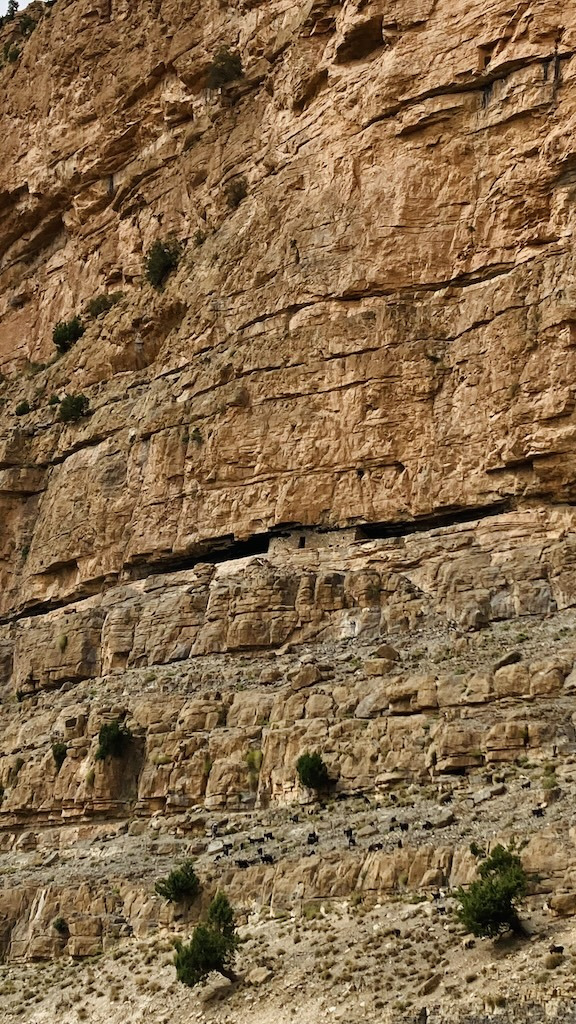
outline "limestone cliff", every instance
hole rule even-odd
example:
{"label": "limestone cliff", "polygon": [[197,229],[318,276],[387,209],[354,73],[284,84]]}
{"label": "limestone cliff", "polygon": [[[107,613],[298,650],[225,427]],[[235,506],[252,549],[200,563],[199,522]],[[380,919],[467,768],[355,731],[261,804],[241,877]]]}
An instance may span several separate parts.
{"label": "limestone cliff", "polygon": [[[131,564],[193,552],[202,541],[259,534],[286,522],[319,526],[408,520],[442,510],[490,505],[497,501],[569,503],[573,498],[573,229],[572,55],[576,30],[573,13],[547,1],[526,5],[463,3],[136,4],[57,1],[25,43],[19,60],[3,68],[3,127],[0,360],[6,376],[2,433],[3,601],[6,610],[107,584]],[[52,328],[105,290],[125,292],[121,304],[95,320],[69,355],[29,378],[26,373],[53,356]],[[172,233],[188,245],[179,269],[159,295],[143,279],[143,251]],[[221,44],[239,48],[246,75],[220,90],[206,89],[208,68]],[[93,415],[79,425],[61,426],[47,400],[66,391],[88,394]],[[248,194],[235,210],[228,205],[226,186],[243,177]],[[33,411],[15,419],[14,407],[27,397]]]}
{"label": "limestone cliff", "polygon": [[[524,862],[541,876],[533,897],[563,918],[576,910],[576,848],[567,798],[576,787],[573,700],[576,673],[575,382],[576,10],[552,0],[385,0],[206,0],[55,0],[0,28],[0,116],[4,153],[0,171],[0,786],[0,846],[7,873],[0,894],[0,947],[8,960],[100,954],[134,931],[145,937],[182,924],[154,897],[155,853],[197,856],[203,871],[241,901],[293,913],[294,900],[372,898],[470,881],[469,838],[529,837]],[[333,809],[313,864],[301,853],[306,831],[291,825],[292,804],[305,798],[295,782],[294,759],[313,746],[322,749],[346,812]],[[277,834],[273,863],[229,864],[217,837],[235,834],[236,854],[271,822]],[[133,742],[126,762],[95,761],[99,726],[125,721]],[[179,264],[155,288],[144,271],[153,244],[179,242]],[[86,329],[67,352],[57,353],[52,329],[77,315]],[[239,57],[243,72],[215,86],[213,64],[223,46]],[[413,1011],[428,1012],[430,992],[441,986],[449,1015],[449,981],[422,979]],[[342,812],[366,831],[355,851],[342,852]],[[398,848],[393,807],[411,807],[411,842]],[[61,399],[84,394],[88,413],[65,423]],[[70,924],[67,939],[51,927],[61,913]],[[573,996],[568,977],[555,995]]]}

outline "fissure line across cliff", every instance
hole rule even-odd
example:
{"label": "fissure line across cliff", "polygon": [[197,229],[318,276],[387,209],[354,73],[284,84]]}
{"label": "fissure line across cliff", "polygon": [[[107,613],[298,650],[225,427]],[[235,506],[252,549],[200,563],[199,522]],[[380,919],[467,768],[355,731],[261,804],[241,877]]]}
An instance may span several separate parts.
{"label": "fissure line across cliff", "polygon": [[84,583],[82,588],[64,599],[39,602],[0,619],[0,626],[60,610],[118,586],[157,575],[166,575],[193,569],[202,564],[217,564],[260,555],[268,555],[271,541],[283,538],[291,543],[295,550],[302,550],[309,546],[310,539],[316,538],[312,547],[322,547],[319,538],[329,533],[332,543],[339,532],[350,543],[349,530],[356,531],[355,543],[360,543],[378,539],[396,539],[415,534],[472,523],[487,518],[502,515],[517,510],[513,501],[506,499],[488,505],[470,508],[449,508],[411,520],[368,523],[358,522],[338,527],[305,525],[300,523],[281,523],[269,530],[239,541],[231,535],[206,539],[187,552],[170,554],[155,560],[135,559],[126,563],[121,571]]}

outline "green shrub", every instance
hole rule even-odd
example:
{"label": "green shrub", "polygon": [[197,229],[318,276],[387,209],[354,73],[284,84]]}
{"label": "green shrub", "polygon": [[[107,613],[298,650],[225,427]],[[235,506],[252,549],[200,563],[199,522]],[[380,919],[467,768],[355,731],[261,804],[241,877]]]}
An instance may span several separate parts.
{"label": "green shrub", "polygon": [[7,40],[4,44],[3,51],[3,56],[4,60],[10,63],[16,62],[19,57],[21,52],[20,48],[16,45]]}
{"label": "green shrub", "polygon": [[183,251],[183,243],[173,238],[165,241],[156,240],[146,254],[145,259],[145,275],[147,279],[156,289],[160,289],[169,273],[177,267]]}
{"label": "green shrub", "polygon": [[60,400],[58,396],[54,394],[49,398],[48,402],[48,406],[55,406],[60,404]]}
{"label": "green shrub", "polygon": [[316,752],[311,754],[307,752],[300,757],[296,763],[296,769],[300,782],[304,787],[316,790],[322,790],[328,788],[330,781],[327,768],[320,754]]}
{"label": "green shrub", "polygon": [[207,921],[196,926],[189,943],[185,944],[179,942],[176,947],[175,962],[178,980],[189,986],[193,986],[204,980],[213,971],[218,972],[232,981],[236,980],[233,965],[238,943],[233,909],[224,893],[218,893],[209,907]]}
{"label": "green shrub", "polygon": [[71,347],[84,333],[85,329],[79,317],[76,316],[68,321],[60,321],[53,327],[53,341],[59,353],[63,354],[68,351]]}
{"label": "green shrub", "polygon": [[248,771],[250,789],[254,791],[257,789],[260,770],[263,758],[262,750],[258,749],[250,749],[246,755],[246,763]]}
{"label": "green shrub", "polygon": [[69,929],[68,925],[66,921],[63,917],[57,917],[53,922],[53,928],[57,931],[59,935],[64,936],[69,935]]}
{"label": "green shrub", "polygon": [[83,395],[72,395],[66,394],[64,398],[59,404],[58,415],[59,420],[63,422],[73,422],[87,415],[89,411],[89,401],[87,397]]}
{"label": "green shrub", "polygon": [[521,935],[523,931],[518,915],[518,907],[526,894],[527,878],[518,855],[501,845],[497,845],[492,852],[480,865],[478,869],[479,879],[471,883],[466,890],[460,887],[455,894],[460,905],[457,911],[457,917],[471,933],[477,936],[494,937],[510,929]]}
{"label": "green shrub", "polygon": [[223,891],[218,891],[216,895],[212,900],[209,907],[207,916],[208,924],[226,937],[229,941],[236,941],[236,932],[235,917],[233,909],[226,895]]}
{"label": "green shrub", "polygon": [[247,196],[248,192],[246,179],[244,177],[240,177],[229,183],[225,190],[228,206],[235,210],[239,206],[243,199]]}
{"label": "green shrub", "polygon": [[123,296],[122,291],[111,293],[103,293],[88,301],[85,308],[88,315],[95,318],[104,312],[108,311],[116,304],[120,301]]}
{"label": "green shrub", "polygon": [[30,36],[38,23],[31,17],[27,13],[23,13],[19,19],[19,30],[24,37]]}
{"label": "green shrub", "polygon": [[52,755],[58,772],[59,771],[67,755],[67,747],[65,743],[60,741],[52,742]]}
{"label": "green shrub", "polygon": [[157,881],[155,885],[155,892],[169,902],[176,903],[191,902],[198,896],[201,890],[201,884],[195,872],[192,860],[186,860],[181,866],[171,871],[168,876]]}
{"label": "green shrub", "polygon": [[103,760],[109,757],[122,758],[132,738],[132,734],[128,728],[118,720],[109,723],[104,723],[100,728],[98,737],[99,743],[95,756],[96,760]]}
{"label": "green shrub", "polygon": [[16,406],[14,411],[16,416],[21,416],[30,413],[30,406],[28,400],[23,400]]}
{"label": "green shrub", "polygon": [[243,76],[242,60],[238,51],[231,51],[227,46],[222,46],[217,51],[209,68],[206,83],[208,88],[213,89],[220,88],[224,85]]}

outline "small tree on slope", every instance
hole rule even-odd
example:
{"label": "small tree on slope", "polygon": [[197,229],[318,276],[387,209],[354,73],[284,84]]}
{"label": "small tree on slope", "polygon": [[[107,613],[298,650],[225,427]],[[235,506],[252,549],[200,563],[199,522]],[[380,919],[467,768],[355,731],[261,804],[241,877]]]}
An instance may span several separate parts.
{"label": "small tree on slope", "polygon": [[489,856],[485,858],[478,868],[479,879],[473,881],[467,889],[459,888],[455,895],[460,904],[456,915],[469,931],[478,936],[496,937],[504,931],[511,930],[520,935],[526,934],[518,916],[518,908],[526,894],[527,878],[519,856],[510,849],[497,845]]}
{"label": "small tree on slope", "polygon": [[232,981],[236,981],[233,965],[239,941],[237,936],[233,910],[225,894],[219,891],[210,904],[206,921],[197,925],[188,944],[180,943],[176,946],[175,963],[178,980],[191,987],[203,981],[213,970]]}

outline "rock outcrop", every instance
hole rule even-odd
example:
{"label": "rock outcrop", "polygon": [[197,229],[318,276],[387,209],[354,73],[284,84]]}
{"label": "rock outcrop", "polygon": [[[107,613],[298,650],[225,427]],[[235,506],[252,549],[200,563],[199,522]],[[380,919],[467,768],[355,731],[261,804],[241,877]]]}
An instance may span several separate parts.
{"label": "rock outcrop", "polygon": [[[414,1023],[466,1020],[448,976],[463,950],[441,945],[458,930],[448,890],[475,877],[471,845],[516,840],[532,880],[530,911],[544,935],[576,914],[576,849],[570,806],[576,791],[575,271],[576,12],[551,0],[520,3],[432,0],[254,0],[224,4],[160,0],[39,1],[0,26],[0,119],[3,142],[0,197],[0,951],[9,964],[103,956],[189,927],[195,912],[164,905],[153,890],[161,868],[193,856],[207,888],[224,885],[248,921],[263,912],[301,922],[309,904],[371,907],[375,935],[413,889],[423,902],[406,910],[438,944],[415,988]],[[333,784],[325,807],[296,781],[295,762],[305,750],[322,752]],[[525,1000],[526,1019],[540,1020],[544,989],[521,989],[521,954],[513,997]],[[122,757],[102,755],[99,729],[116,722],[126,732]],[[168,246],[173,264],[155,279],[146,260],[155,244]],[[339,1020],[314,991],[305,1021]],[[265,990],[273,973],[269,963],[255,965],[246,986]],[[553,992],[560,1018],[573,991],[567,970]],[[361,1020],[411,1021],[399,1004],[382,1017],[375,1002]],[[75,342],[53,342],[55,325],[81,319]],[[65,396],[85,398],[68,416]],[[190,1005],[173,1002],[179,1020]]]}

